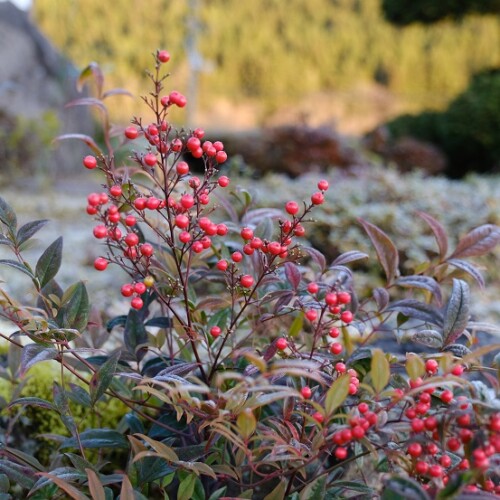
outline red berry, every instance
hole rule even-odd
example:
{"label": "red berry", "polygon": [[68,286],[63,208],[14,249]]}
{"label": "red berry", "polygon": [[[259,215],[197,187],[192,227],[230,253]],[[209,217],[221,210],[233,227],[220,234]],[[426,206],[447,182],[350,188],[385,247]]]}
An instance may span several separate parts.
{"label": "red berry", "polygon": [[442,466],[446,468],[450,467],[452,461],[449,455],[442,455],[439,460],[439,461],[441,465]]}
{"label": "red berry", "polygon": [[241,237],[245,240],[250,240],[253,238],[254,234],[253,235],[253,230],[247,227],[243,228],[242,228],[240,232]]}
{"label": "red berry", "polygon": [[200,139],[202,139],[205,135],[205,131],[203,129],[199,128],[198,128],[193,131],[194,136]]}
{"label": "red berry", "polygon": [[330,347],[330,352],[335,355],[337,355],[341,353],[343,349],[342,344],[338,343],[332,343]]}
{"label": "red berry", "polygon": [[263,244],[263,242],[260,238],[256,237],[254,237],[250,242],[250,246],[254,249],[258,250],[258,249],[262,248]]}
{"label": "red berry", "polygon": [[182,229],[186,229],[189,225],[189,219],[186,215],[180,214],[175,217],[175,225],[180,228]]}
{"label": "red berry", "polygon": [[310,399],[312,394],[312,391],[309,386],[305,386],[301,388],[301,395],[306,399]]}
{"label": "red berry", "polygon": [[316,310],[312,309],[307,311],[306,310],[305,317],[311,322],[316,320],[318,315]]}
{"label": "red berry", "polygon": [[187,140],[186,144],[187,148],[192,152],[194,150],[198,150],[196,149],[200,148],[201,142],[198,137],[191,137]]}
{"label": "red berry", "polygon": [[267,247],[268,251],[273,255],[278,255],[281,253],[282,249],[281,245],[279,242],[275,241],[271,242],[267,245]]}
{"label": "red berry", "polygon": [[335,451],[335,457],[340,460],[344,460],[347,456],[348,452],[346,448],[344,447],[337,447]]}
{"label": "red berry", "polygon": [[329,335],[331,338],[335,338],[339,337],[340,333],[340,332],[339,328],[335,327],[331,327],[329,331]]}
{"label": "red berry", "polygon": [[143,306],[144,305],[143,300],[139,297],[134,297],[131,302],[131,307],[137,310],[140,310]]}
{"label": "red berry", "polygon": [[157,162],[157,158],[155,154],[151,153],[149,153],[144,156],[144,163],[149,166],[155,166]]}
{"label": "red berry", "polygon": [[176,166],[176,170],[177,174],[181,176],[189,173],[189,165],[184,161],[179,161]]}
{"label": "red berry", "polygon": [[218,326],[213,326],[210,330],[210,335],[211,333],[212,337],[217,338],[221,333],[221,328]]}
{"label": "red berry", "polygon": [[408,447],[408,454],[412,456],[413,457],[418,457],[422,454],[423,450],[421,444],[419,443],[411,443]]}
{"label": "red berry", "polygon": [[324,180],[320,180],[317,185],[318,189],[319,189],[322,191],[327,191],[329,187],[329,185],[328,181]]}
{"label": "red berry", "polygon": [[456,438],[452,437],[447,440],[446,445],[449,450],[453,452],[455,452],[459,450],[461,446],[461,442]]}
{"label": "red berry", "polygon": [[457,417],[456,420],[457,424],[461,427],[467,427],[469,426],[471,422],[471,418],[469,414],[465,414]]}
{"label": "red berry", "polygon": [[226,235],[228,231],[228,229],[226,225],[222,223],[213,226],[215,226],[215,231],[217,235],[222,236]]}
{"label": "red berry", "polygon": [[221,271],[226,271],[228,267],[228,262],[225,260],[219,260],[216,265],[217,268]]}
{"label": "red berry", "polygon": [[244,256],[240,253],[242,252],[235,251],[237,252],[233,252],[232,256],[231,256],[233,261],[237,263],[242,261],[243,257]]}
{"label": "red berry", "polygon": [[182,243],[186,244],[187,243],[191,240],[191,235],[190,233],[186,231],[182,231],[179,235],[179,239]]}
{"label": "red berry", "polygon": [[200,241],[195,241],[192,246],[192,248],[193,252],[197,253],[201,253],[204,249],[203,243]]}
{"label": "red berry", "polygon": [[430,466],[429,471],[429,475],[432,477],[438,478],[442,476],[443,475],[443,471],[441,466],[436,464],[437,465],[434,465]]}
{"label": "red berry", "polygon": [[115,197],[120,197],[122,194],[122,187],[119,185],[114,185],[110,187],[110,194]]}
{"label": "red berry", "polygon": [[446,390],[442,392],[440,398],[443,403],[448,404],[453,400],[453,392],[449,390]]}
{"label": "red berry", "polygon": [[83,161],[83,165],[88,169],[95,169],[97,165],[97,161],[95,157],[91,155],[88,155],[84,157]]}
{"label": "red berry", "polygon": [[127,246],[132,247],[138,244],[139,242],[139,238],[137,234],[133,233],[128,233],[124,240]]}
{"label": "red berry", "polygon": [[250,244],[245,244],[243,248],[243,253],[246,255],[252,255],[255,251],[251,246]]}
{"label": "red berry", "polygon": [[102,225],[100,225],[93,228],[93,234],[96,238],[101,239],[106,237],[108,233],[106,226]]}
{"label": "red berry", "polygon": [[456,376],[460,376],[463,374],[464,368],[462,365],[455,365],[451,371],[452,374]]}
{"label": "red berry", "polygon": [[330,292],[331,293],[327,293],[325,297],[325,303],[329,306],[334,306],[338,304],[338,296],[336,293]]}
{"label": "red berry", "polygon": [[305,229],[302,225],[298,224],[297,225],[294,230],[294,235],[298,237],[303,237],[305,234]]}
{"label": "red berry", "polygon": [[135,225],[137,221],[136,222],[136,217],[132,215],[127,215],[125,218],[125,222],[126,226],[131,227]]}
{"label": "red berry", "polygon": [[350,311],[343,311],[340,316],[340,318],[344,323],[348,323],[347,324],[352,322],[354,317],[352,312]]}
{"label": "red berry", "polygon": [[147,257],[151,257],[153,255],[154,251],[152,244],[146,243],[140,246],[139,250],[142,255]]}
{"label": "red berry", "polygon": [[161,200],[155,197],[149,197],[147,200],[146,204],[146,208],[147,208],[150,210],[155,210],[159,208],[161,204]]}
{"label": "red berry", "polygon": [[438,362],[434,359],[430,359],[426,361],[425,366],[427,372],[431,374],[433,374],[437,372],[439,366]]}
{"label": "red berry", "polygon": [[181,204],[183,208],[188,209],[190,208],[195,204],[193,196],[189,194],[186,194],[181,197],[180,204]]}
{"label": "red berry", "polygon": [[425,428],[430,431],[431,431],[437,428],[438,424],[438,421],[436,417],[435,416],[431,416],[427,418],[424,421]]}
{"label": "red berry", "polygon": [[340,373],[346,373],[347,369],[345,363],[339,362],[335,364],[335,370]]}
{"label": "red berry", "polygon": [[351,297],[350,293],[343,291],[339,292],[337,293],[338,301],[340,304],[349,304],[351,301]]}
{"label": "red berry", "polygon": [[220,187],[226,187],[229,185],[230,181],[228,177],[226,176],[222,176],[218,179],[218,183]]}
{"label": "red berry", "polygon": [[362,439],[365,435],[365,430],[362,426],[358,425],[352,428],[352,434],[353,438],[357,440]]}
{"label": "red berry", "polygon": [[424,475],[427,474],[429,467],[429,466],[426,462],[422,461],[418,461],[415,465],[415,472],[420,475]]}
{"label": "red berry", "polygon": [[138,136],[138,132],[137,128],[133,126],[130,126],[125,129],[124,133],[127,139],[133,140],[137,138]]}
{"label": "red berry", "polygon": [[312,414],[312,417],[317,423],[322,424],[324,421],[324,417],[320,412],[316,412]]}
{"label": "red berry", "polygon": [[106,269],[108,265],[108,260],[104,258],[100,257],[95,259],[94,264],[95,269],[99,271],[102,271]]}
{"label": "red berry", "polygon": [[124,297],[128,297],[134,294],[134,288],[132,284],[124,284],[121,288],[121,293]]}
{"label": "red berry", "polygon": [[417,418],[413,418],[411,421],[411,427],[414,432],[418,433],[422,432],[425,428],[424,421],[421,419]]}
{"label": "red berry", "polygon": [[224,144],[220,141],[216,141],[213,143],[213,147],[217,150],[215,151],[222,151],[224,148]]}
{"label": "red berry", "polygon": [[311,202],[315,205],[319,205],[323,203],[324,201],[324,197],[323,193],[319,192],[315,192],[311,197]]}
{"label": "red berry", "polygon": [[147,204],[147,199],[142,197],[139,197],[134,200],[134,207],[139,210],[143,210],[146,208]]}
{"label": "red berry", "polygon": [[286,203],[285,208],[286,212],[291,215],[295,215],[298,213],[299,209],[299,204],[294,201],[290,201]]}
{"label": "red berry", "polygon": [[145,292],[147,288],[145,284],[142,282],[137,282],[134,286],[134,292],[140,295],[141,295]]}
{"label": "red berry", "polygon": [[89,205],[86,208],[86,213],[89,215],[93,215],[97,214],[97,208],[95,206]]}
{"label": "red berry", "polygon": [[287,348],[288,344],[287,340],[285,338],[281,337],[276,340],[276,346],[279,350],[283,350]]}
{"label": "red berry", "polygon": [[227,162],[227,153],[224,151],[218,151],[215,156],[215,159],[217,163],[224,163],[226,160]]}
{"label": "red berry", "polygon": [[170,55],[168,51],[164,50],[159,50],[157,56],[159,61],[163,63],[165,63],[169,61],[170,59]]}
{"label": "red berry", "polygon": [[312,282],[308,284],[307,288],[308,292],[312,294],[316,294],[319,290],[319,287],[317,283]]}
{"label": "red berry", "polygon": [[253,286],[254,280],[252,276],[248,275],[243,275],[240,279],[240,283],[242,287],[249,288]]}
{"label": "red berry", "polygon": [[365,414],[369,409],[369,407],[367,403],[363,402],[358,404],[358,409],[361,414]]}

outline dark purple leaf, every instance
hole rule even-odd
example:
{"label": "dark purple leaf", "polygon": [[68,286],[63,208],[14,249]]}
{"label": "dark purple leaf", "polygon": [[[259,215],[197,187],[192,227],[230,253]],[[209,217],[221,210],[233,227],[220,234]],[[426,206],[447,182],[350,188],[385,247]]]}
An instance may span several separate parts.
{"label": "dark purple leaf", "polygon": [[103,101],[105,98],[117,95],[123,95],[125,96],[134,97],[132,93],[125,89],[121,88],[117,88],[109,90],[103,93],[102,97]]}
{"label": "dark purple leaf", "polygon": [[457,279],[453,279],[453,284],[452,293],[447,305],[444,322],[443,333],[445,341],[445,345],[452,344],[459,338],[466,327],[470,316],[469,310],[470,300],[470,290],[468,285],[465,281]]}
{"label": "dark purple leaf", "polygon": [[25,346],[24,345],[21,357],[21,376],[26,373],[26,371],[37,363],[43,361],[56,359],[59,353],[56,348],[48,347],[38,344],[29,344]]}
{"label": "dark purple leaf", "polygon": [[301,279],[301,274],[299,270],[297,265],[291,262],[285,262],[284,266],[285,268],[285,275],[292,286],[296,291],[299,286]]}
{"label": "dark purple leaf", "polygon": [[485,284],[484,278],[476,266],[464,260],[458,259],[449,259],[445,262],[463,271],[473,277],[482,289],[484,288]]}
{"label": "dark purple leaf", "polygon": [[441,333],[435,330],[421,330],[412,335],[412,340],[417,343],[430,347],[435,348],[441,348],[443,344],[443,337]]}
{"label": "dark purple leaf", "polygon": [[478,256],[482,255],[493,249],[500,241],[500,227],[492,224],[486,224],[472,230],[460,240],[455,250],[449,258]]}
{"label": "dark purple leaf", "polygon": [[268,220],[277,219],[283,217],[283,213],[280,209],[266,208],[259,208],[257,209],[250,210],[242,217],[242,222],[245,226],[247,224],[256,225],[264,219],[270,219]]}
{"label": "dark purple leaf", "polygon": [[444,259],[448,250],[448,238],[445,230],[443,226],[435,218],[428,214],[420,211],[416,213],[428,224],[432,231],[434,235],[438,245],[439,251],[439,255],[442,261]]}
{"label": "dark purple leaf", "polygon": [[19,262],[15,260],[7,259],[0,259],[0,264],[2,265],[6,265],[22,272],[28,276],[33,279],[35,277],[32,273],[26,266]]}
{"label": "dark purple leaf", "polygon": [[304,251],[309,254],[313,261],[314,262],[319,266],[321,271],[324,271],[326,267],[326,260],[323,254],[317,250],[311,247],[303,247]]}
{"label": "dark purple leaf", "polygon": [[16,405],[30,406],[34,406],[56,411],[56,409],[53,404],[46,400],[36,397],[24,397],[15,400],[9,404],[9,408]]}
{"label": "dark purple leaf", "polygon": [[107,361],[103,363],[93,375],[90,381],[89,386],[91,401],[91,405],[94,406],[97,401],[101,398],[109,387],[115,374],[121,352],[118,351],[111,356]]}
{"label": "dark purple leaf", "polygon": [[388,284],[392,283],[398,274],[399,260],[398,250],[386,233],[376,226],[362,219],[358,219],[359,223],[363,226],[373,244],[377,254],[378,259],[383,268],[387,278]]}
{"label": "dark purple leaf", "polygon": [[418,288],[427,290],[431,292],[434,296],[438,304],[441,305],[442,299],[441,289],[438,283],[431,277],[415,275],[402,277],[397,279],[395,283],[400,286],[408,288]]}
{"label": "dark purple leaf", "polygon": [[459,357],[464,357],[471,353],[472,351],[464,345],[460,344],[449,344],[449,345],[444,346],[443,351],[448,352],[452,352],[453,355]]}
{"label": "dark purple leaf", "polygon": [[389,302],[390,298],[389,292],[384,288],[378,287],[373,290],[372,294],[376,302],[378,309],[379,313],[385,310]]}
{"label": "dark purple leaf", "polygon": [[17,224],[17,218],[15,212],[12,208],[4,199],[0,197],[0,221],[7,226],[7,227],[13,236],[16,232]]}
{"label": "dark purple leaf", "polygon": [[347,263],[368,258],[369,256],[362,252],[354,250],[355,251],[349,251],[344,253],[340,255],[332,262],[332,266],[344,265]]}
{"label": "dark purple leaf", "polygon": [[133,354],[139,361],[145,355],[145,351],[142,349],[137,352],[137,347],[146,343],[147,341],[147,333],[141,318],[142,316],[138,310],[131,309],[127,317],[124,330],[124,341],[125,345],[131,354]]}
{"label": "dark purple leaf", "polygon": [[441,312],[436,307],[413,299],[404,299],[393,303],[385,310],[390,311],[397,311],[410,318],[418,319],[435,325],[442,326],[443,322],[443,318]]}
{"label": "dark purple leaf", "polygon": [[96,106],[100,111],[106,115],[108,112],[106,107],[103,102],[98,99],[94,98],[90,98],[81,98],[68,102],[65,106],[66,108],[70,107],[79,106]]}
{"label": "dark purple leaf", "polygon": [[54,141],[59,141],[71,139],[74,139],[82,141],[90,148],[91,148],[94,153],[98,155],[102,155],[102,151],[91,137],[87,135],[83,134],[77,134],[73,133],[71,134],[64,134],[59,136],[54,139]]}
{"label": "dark purple leaf", "polygon": [[25,224],[18,230],[17,235],[17,241],[18,245],[20,245],[29,239],[46,224],[49,220],[38,220],[36,221],[29,222]]}

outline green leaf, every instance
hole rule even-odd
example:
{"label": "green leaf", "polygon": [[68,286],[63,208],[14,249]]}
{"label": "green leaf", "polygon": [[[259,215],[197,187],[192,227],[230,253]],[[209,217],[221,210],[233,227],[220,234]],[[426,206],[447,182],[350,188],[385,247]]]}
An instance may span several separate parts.
{"label": "green leaf", "polygon": [[48,401],[41,398],[35,397],[25,397],[14,400],[9,405],[9,407],[18,405],[27,406],[35,406],[46,409],[57,411],[57,408],[53,404]]}
{"label": "green leaf", "polygon": [[62,237],[59,237],[45,250],[38,260],[36,265],[35,274],[39,281],[41,287],[43,288],[49,281],[55,277],[60,267],[62,259],[62,251],[63,241]]}
{"label": "green leaf", "polygon": [[125,326],[125,325],[127,321],[127,315],[120,315],[113,318],[107,322],[106,327],[106,328],[109,334],[110,333],[114,327],[119,326]]}
{"label": "green leaf", "polygon": [[301,311],[294,319],[290,327],[289,331],[289,335],[290,337],[294,337],[298,336],[301,331],[302,331],[304,322],[304,315]]}
{"label": "green leaf", "polygon": [[8,476],[5,474],[0,474],[0,492],[4,493],[8,493],[10,486],[10,482]]}
{"label": "green leaf", "polygon": [[323,474],[315,479],[306,486],[302,491],[300,495],[300,500],[308,500],[323,499],[325,495],[326,489],[327,474]]}
{"label": "green leaf", "polygon": [[28,489],[32,487],[35,482],[33,478],[34,474],[33,470],[26,466],[23,466],[5,459],[0,459],[0,472],[4,473],[8,477],[12,483],[17,484],[22,487]]}
{"label": "green leaf", "polygon": [[411,380],[415,380],[419,377],[425,374],[426,369],[425,368],[425,363],[421,357],[413,353],[408,353],[406,362],[405,367],[408,374]]}
{"label": "green leaf", "polygon": [[91,407],[91,402],[89,394],[86,389],[73,383],[69,383],[70,390],[67,394],[68,398],[75,403],[84,407],[89,408]]}
{"label": "green leaf", "polygon": [[247,439],[254,433],[256,428],[257,422],[252,410],[249,408],[247,408],[238,415],[237,420],[237,424],[239,432],[243,439]]}
{"label": "green leaf", "polygon": [[189,474],[180,482],[177,494],[177,500],[191,500],[194,491],[195,483],[197,476],[194,474]]}
{"label": "green leaf", "polygon": [[110,385],[117,368],[118,361],[121,353],[118,351],[109,358],[92,376],[89,386],[91,401],[91,405],[94,406],[97,401],[102,397]]}
{"label": "green leaf", "polygon": [[371,363],[371,373],[372,384],[377,394],[383,391],[384,388],[388,385],[390,378],[390,365],[388,360],[384,352],[380,349],[374,349],[373,351]]}
{"label": "green leaf", "polygon": [[138,310],[131,309],[127,317],[124,332],[124,342],[129,352],[135,356],[139,360],[144,356],[145,352],[136,352],[136,347],[147,342],[147,333]]}
{"label": "green leaf", "polygon": [[50,347],[46,347],[42,345],[38,344],[28,344],[23,347],[23,351],[21,357],[21,374],[24,375],[27,371],[30,368],[39,362],[56,359],[60,353],[54,348]]}
{"label": "green leaf", "polygon": [[26,464],[30,466],[37,471],[42,471],[45,469],[42,465],[35,457],[30,454],[24,452],[15,448],[5,446],[3,449],[11,456]]}
{"label": "green leaf", "polygon": [[22,272],[28,276],[33,279],[35,277],[34,276],[30,269],[25,265],[17,261],[9,259],[0,259],[0,264],[9,266]]}
{"label": "green leaf", "polygon": [[[93,449],[103,448],[116,449],[128,449],[129,445],[127,440],[120,432],[110,429],[102,428],[104,429],[90,429],[80,433],[80,442],[84,448]],[[60,447],[61,449],[72,448],[78,448],[78,441],[74,438],[67,438],[62,443]]]}
{"label": "green leaf", "polygon": [[386,481],[384,489],[380,498],[382,500],[430,500],[430,498],[424,489],[415,481],[411,479],[402,477],[398,477],[394,476]]}
{"label": "green leaf", "polygon": [[457,279],[453,279],[453,284],[452,293],[446,308],[443,330],[444,342],[445,345],[453,343],[460,337],[467,325],[470,315],[469,309],[470,301],[470,290],[468,285],[465,281]]}
{"label": "green leaf", "polygon": [[284,498],[285,490],[286,492],[287,483],[286,481],[282,479],[273,490],[264,497],[264,500],[281,500]]}
{"label": "green leaf", "polygon": [[15,213],[11,206],[2,198],[0,196],[0,221],[6,225],[12,235],[16,234],[17,222],[17,218]]}
{"label": "green leaf", "polygon": [[45,226],[48,220],[38,220],[26,223],[18,230],[16,238],[18,247],[28,240],[41,229]]}
{"label": "green leaf", "polygon": [[223,496],[225,495],[227,488],[227,486],[223,486],[223,487],[218,489],[212,493],[208,499],[209,500],[218,500]]}
{"label": "green leaf", "polygon": [[368,235],[375,249],[379,261],[386,275],[388,284],[392,283],[399,273],[399,256],[397,248],[385,232],[376,226],[360,218],[358,220]]}
{"label": "green leaf", "polygon": [[90,306],[88,294],[84,283],[81,281],[74,284],[65,291],[64,296],[65,303],[59,312],[58,318],[62,317],[62,325],[66,328],[72,328],[80,331],[84,330],[87,325],[90,311]]}
{"label": "green leaf", "polygon": [[346,375],[342,375],[336,380],[328,390],[325,399],[325,410],[328,415],[332,415],[337,408],[344,402],[348,395],[350,379],[350,377]]}

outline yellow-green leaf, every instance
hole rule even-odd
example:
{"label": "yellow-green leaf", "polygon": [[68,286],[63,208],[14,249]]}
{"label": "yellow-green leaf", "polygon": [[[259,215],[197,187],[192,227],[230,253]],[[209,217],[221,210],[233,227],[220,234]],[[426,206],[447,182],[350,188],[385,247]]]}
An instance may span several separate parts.
{"label": "yellow-green leaf", "polygon": [[372,354],[371,367],[371,372],[372,384],[376,392],[379,393],[386,387],[389,382],[390,376],[390,365],[388,360],[386,356],[383,351],[379,349],[375,349]]}
{"label": "yellow-green leaf", "polygon": [[237,425],[239,429],[241,435],[244,439],[248,439],[255,431],[257,423],[254,415],[251,409],[247,408],[238,415],[237,420]]}
{"label": "yellow-green leaf", "polygon": [[162,443],[142,434],[135,434],[135,435],[146,441],[160,456],[168,461],[173,462],[178,462],[179,460],[178,456],[172,448]]}
{"label": "yellow-green leaf", "polygon": [[284,497],[286,489],[287,484],[285,480],[281,480],[278,484],[269,494],[264,497],[264,500],[282,500]]}
{"label": "yellow-green leaf", "polygon": [[425,374],[425,364],[422,358],[417,355],[413,353],[407,354],[407,358],[405,367],[408,374],[411,380],[415,380]]}
{"label": "yellow-green leaf", "polygon": [[325,399],[325,410],[328,415],[332,415],[335,410],[344,402],[348,395],[350,378],[347,374],[338,378],[332,385],[327,392]]}

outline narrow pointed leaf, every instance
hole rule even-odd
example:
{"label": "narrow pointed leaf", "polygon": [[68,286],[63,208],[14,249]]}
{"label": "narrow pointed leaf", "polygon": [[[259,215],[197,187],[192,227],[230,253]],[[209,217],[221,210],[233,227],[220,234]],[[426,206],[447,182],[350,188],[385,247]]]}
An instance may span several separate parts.
{"label": "narrow pointed leaf", "polygon": [[288,281],[296,291],[300,283],[301,279],[301,274],[299,270],[297,265],[291,262],[286,262],[285,265],[285,274]]}
{"label": "narrow pointed leaf", "polygon": [[400,286],[408,288],[418,288],[427,290],[431,292],[434,296],[438,304],[441,304],[442,300],[441,288],[435,279],[427,276],[412,275],[403,277],[397,279],[395,283]]}
{"label": "narrow pointed leaf", "polygon": [[29,489],[33,486],[35,482],[34,477],[34,472],[31,468],[27,466],[23,466],[5,459],[0,459],[0,472],[6,475],[10,479],[11,483],[20,485],[21,487]]}
{"label": "narrow pointed leaf", "polygon": [[80,492],[77,488],[66,481],[60,477],[56,476],[57,475],[41,472],[39,475],[47,478],[61,489],[66,493],[74,500],[91,500],[87,496]]}
{"label": "narrow pointed leaf", "polygon": [[485,282],[483,277],[481,273],[477,267],[467,261],[460,259],[449,259],[445,262],[463,271],[472,277],[479,285],[482,290],[485,286]]}
{"label": "narrow pointed leaf", "polygon": [[453,343],[458,339],[466,327],[470,314],[469,310],[470,298],[470,290],[468,284],[462,280],[454,279],[453,282],[452,294],[447,305],[444,322],[443,333],[445,341],[445,345]]}
{"label": "narrow pointed leaf", "polygon": [[88,479],[88,484],[92,500],[106,500],[106,496],[103,485],[95,471],[91,469],[85,469]]}
{"label": "narrow pointed leaf", "polygon": [[29,344],[23,347],[23,351],[21,357],[21,374],[25,374],[28,369],[33,366],[37,363],[43,361],[56,359],[59,353],[58,353],[57,349],[50,347],[46,347],[42,345],[38,344]]}
{"label": "narrow pointed leaf", "polygon": [[29,268],[17,261],[9,259],[0,259],[0,264],[3,265],[16,269],[22,272],[31,278],[35,278],[34,277],[33,273],[29,270]]}
{"label": "narrow pointed leaf", "polygon": [[332,262],[331,266],[335,266],[344,265],[351,262],[368,258],[370,257],[367,254],[359,251],[353,250],[355,251],[349,251],[344,253],[340,255]]}
{"label": "narrow pointed leaf", "polygon": [[45,250],[38,260],[36,265],[35,274],[39,281],[41,287],[43,288],[49,281],[55,277],[60,267],[62,259],[62,251],[63,241],[62,237],[59,237]]}
{"label": "narrow pointed leaf", "polygon": [[20,228],[17,233],[17,238],[16,236],[18,246],[19,246],[29,239],[41,229],[45,226],[48,220],[38,220],[27,223]]}
{"label": "narrow pointed leaf", "polygon": [[389,311],[396,311],[401,313],[408,317],[421,320],[433,324],[440,326],[443,324],[443,318],[441,312],[436,308],[431,305],[412,299],[402,299],[404,300],[397,301],[391,304],[386,310]]}
{"label": "narrow pointed leaf", "polygon": [[417,212],[418,215],[428,224],[432,231],[437,242],[439,250],[439,255],[442,261],[445,258],[448,251],[448,239],[446,231],[442,225],[435,218],[428,214],[424,212]]}
{"label": "narrow pointed leaf", "polygon": [[9,230],[13,235],[16,234],[17,224],[17,218],[15,212],[12,208],[4,199],[0,197],[0,221],[7,226]]}
{"label": "narrow pointed leaf", "polygon": [[147,342],[147,333],[138,311],[131,309],[126,320],[124,332],[124,343],[130,353],[140,359],[144,356],[145,352],[136,352],[136,347]]}
{"label": "narrow pointed leaf", "polygon": [[[80,440],[84,448],[95,449],[101,448],[120,449],[128,449],[129,445],[127,439],[122,434],[115,430],[102,428],[104,429],[90,429],[80,433]],[[76,438],[66,438],[61,445],[61,449],[70,448],[78,448],[78,443]]]}
{"label": "narrow pointed leaf", "polygon": [[388,283],[392,283],[399,273],[399,256],[397,248],[385,232],[376,226],[362,219],[358,219],[359,223],[363,226],[371,241],[374,246],[379,261],[386,275],[387,281]]}
{"label": "narrow pointed leaf", "polygon": [[325,399],[325,409],[328,415],[332,415],[335,410],[343,404],[348,395],[349,388],[350,378],[349,376],[343,375],[336,380],[328,390]]}
{"label": "narrow pointed leaf", "polygon": [[61,141],[71,139],[75,139],[83,142],[97,155],[102,155],[102,151],[94,140],[89,135],[72,133],[70,134],[64,134],[57,137],[54,141]]}
{"label": "narrow pointed leaf", "polygon": [[459,258],[483,255],[493,249],[500,241],[500,227],[492,224],[485,224],[471,231],[460,240],[455,250],[451,255],[450,258]]}
{"label": "narrow pointed leaf", "polygon": [[[81,281],[71,286],[69,292],[69,298],[64,305],[62,309],[62,316],[63,326],[66,328],[72,328],[80,331],[84,330],[87,325],[90,311],[90,304],[88,294],[84,283]],[[68,291],[66,291],[65,296],[68,296]]]}
{"label": "narrow pointed leaf", "polygon": [[109,387],[115,374],[118,362],[120,356],[120,352],[117,352],[106,361],[92,377],[89,386],[91,401],[91,405],[94,406],[97,401],[101,398]]}

